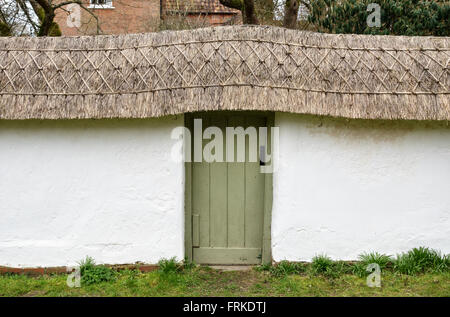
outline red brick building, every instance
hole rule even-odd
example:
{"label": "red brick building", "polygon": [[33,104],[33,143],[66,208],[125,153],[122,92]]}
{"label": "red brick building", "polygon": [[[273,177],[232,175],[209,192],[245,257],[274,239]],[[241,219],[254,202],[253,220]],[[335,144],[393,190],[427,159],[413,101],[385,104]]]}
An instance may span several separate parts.
{"label": "red brick building", "polygon": [[57,11],[56,21],[59,25],[63,35],[108,34],[135,33],[158,31],[160,29],[176,29],[229,24],[236,24],[241,22],[240,11],[228,8],[220,4],[219,0],[84,0],[83,8],[76,4],[68,5]]}
{"label": "red brick building", "polygon": [[218,0],[161,0],[161,9],[162,7],[161,15],[162,19],[186,17],[190,19],[193,23],[197,22],[199,24],[203,23],[210,26],[221,25],[241,23],[241,16],[240,11],[223,6]]}

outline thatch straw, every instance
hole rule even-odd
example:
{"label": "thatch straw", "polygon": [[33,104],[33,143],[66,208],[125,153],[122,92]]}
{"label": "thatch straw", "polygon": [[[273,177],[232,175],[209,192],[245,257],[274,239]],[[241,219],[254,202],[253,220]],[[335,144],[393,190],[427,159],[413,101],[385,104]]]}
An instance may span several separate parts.
{"label": "thatch straw", "polygon": [[450,120],[449,81],[450,38],[346,35],[334,35],[305,32],[273,27],[232,26],[183,31],[111,36],[44,38],[0,38],[0,119],[115,118],[144,118],[204,110],[265,110],[326,115],[352,118],[387,119]]}

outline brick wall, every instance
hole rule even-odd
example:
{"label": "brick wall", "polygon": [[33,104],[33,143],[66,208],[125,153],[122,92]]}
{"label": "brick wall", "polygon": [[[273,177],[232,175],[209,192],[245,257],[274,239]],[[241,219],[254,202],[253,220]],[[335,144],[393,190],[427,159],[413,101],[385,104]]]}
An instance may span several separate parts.
{"label": "brick wall", "polygon": [[[92,14],[83,9],[80,9],[81,23],[79,27],[71,26],[67,21],[69,14],[66,5],[63,10],[57,10],[55,19],[61,28],[62,34],[68,36],[102,34],[136,33],[157,31],[161,25],[163,29],[172,28],[171,25],[178,25],[174,29],[179,29],[181,24],[187,24],[190,28],[234,24],[242,24],[241,12],[224,7],[216,0],[189,0],[188,2],[195,6],[188,9],[184,7],[173,7],[175,1],[168,2],[167,0],[163,1],[163,8],[165,21],[161,23],[161,14],[160,0],[112,0],[112,4],[113,8],[89,8],[89,10],[99,19],[94,18]],[[88,8],[91,2],[88,0],[84,0],[84,6]],[[178,19],[175,23],[170,21],[174,19]],[[168,4],[173,5],[168,9]],[[186,4],[182,1],[177,3]],[[100,29],[97,31],[97,24]]]}
{"label": "brick wall", "polygon": [[[213,26],[232,24],[241,24],[241,15],[239,14],[228,13],[225,13],[221,14],[213,14],[205,15],[204,17],[206,21],[207,24]],[[198,20],[198,15],[192,14],[188,17],[195,20]]]}
{"label": "brick wall", "polygon": [[[112,0],[113,8],[108,8],[90,9],[98,18],[98,25],[100,29],[100,33],[105,34],[138,33],[156,31],[158,27],[160,19],[160,0]],[[56,21],[60,27],[63,35],[80,35],[97,34],[97,22],[95,18],[85,10],[81,9],[81,23],[80,27],[70,27],[67,21],[69,13],[64,10],[57,10]],[[88,7],[90,3],[90,0],[85,0],[85,6]]]}
{"label": "brick wall", "polygon": [[194,13],[184,14],[170,13],[165,15],[163,20],[161,22],[161,30],[172,30],[189,29],[205,27],[212,26],[229,25],[242,24],[242,19],[241,14],[230,13],[210,14],[204,14]]}

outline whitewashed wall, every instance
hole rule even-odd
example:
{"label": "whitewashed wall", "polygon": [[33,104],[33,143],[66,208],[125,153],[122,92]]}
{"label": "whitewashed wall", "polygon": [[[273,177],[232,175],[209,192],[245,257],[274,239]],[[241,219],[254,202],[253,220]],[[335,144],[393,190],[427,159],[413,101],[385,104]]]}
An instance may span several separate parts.
{"label": "whitewashed wall", "polygon": [[182,260],[184,252],[184,187],[183,183],[184,173],[183,163],[174,163],[170,158],[170,148],[174,141],[169,138],[172,128],[183,125],[183,117],[179,116],[160,119],[140,120],[22,121],[0,121],[0,265],[11,266],[49,266],[72,265],[89,254],[100,263],[132,263],[136,261],[155,263],[162,257],[176,256]]}
{"label": "whitewashed wall", "polygon": [[[131,263],[137,261],[155,263],[161,258],[175,256],[182,260],[184,253],[184,165],[170,160],[170,147],[176,141],[169,139],[172,128],[183,125],[183,117],[144,120],[0,121],[0,265],[20,267],[72,265],[89,254],[100,263]],[[366,121],[322,119],[317,117],[276,113],[275,123],[280,129],[280,153],[279,170],[274,175],[274,188],[272,238],[274,260],[309,260],[316,254],[326,253],[336,259],[355,259],[360,252],[375,251],[393,254],[424,244],[450,254],[450,128],[433,124],[385,123]]]}
{"label": "whitewashed wall", "polygon": [[274,260],[310,260],[314,255],[324,253],[336,259],[354,260],[363,251],[376,251],[393,254],[422,245],[438,249],[450,254],[450,128],[434,124],[386,123],[364,121],[321,119],[316,117],[276,113],[275,123],[280,129],[280,169],[274,176],[272,239]]}

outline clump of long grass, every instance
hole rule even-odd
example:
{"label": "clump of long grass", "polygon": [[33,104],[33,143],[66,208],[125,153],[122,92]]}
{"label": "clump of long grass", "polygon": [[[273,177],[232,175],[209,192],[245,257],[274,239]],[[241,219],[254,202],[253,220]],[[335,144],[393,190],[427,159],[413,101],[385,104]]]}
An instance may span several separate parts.
{"label": "clump of long grass", "polygon": [[415,248],[405,253],[399,254],[394,261],[394,271],[402,274],[413,275],[419,273],[424,273],[429,272],[436,273],[440,273],[449,271],[450,267],[450,255],[442,255],[439,251],[432,249],[424,247],[418,247],[420,248]]}
{"label": "clump of long grass", "polygon": [[168,259],[164,258],[162,259],[158,262],[159,270],[160,272],[165,274],[182,272],[187,270],[191,270],[195,268],[197,266],[191,261],[189,261],[187,257],[182,261],[181,262],[177,261],[176,257],[173,257]]}
{"label": "clump of long grass", "polygon": [[158,264],[160,272],[166,274],[172,273],[176,273],[182,271],[182,264],[177,261],[176,257],[173,257],[169,259],[164,258],[160,260],[159,260]]}
{"label": "clump of long grass", "polygon": [[342,274],[346,274],[351,272],[351,264],[347,263],[344,261],[334,261],[329,257],[325,255],[320,255],[313,257],[310,267],[310,273],[313,275],[321,275],[330,278],[336,278],[342,275]]}
{"label": "clump of long grass", "polygon": [[317,274],[324,274],[332,269],[333,264],[333,260],[329,257],[325,255],[320,255],[313,257],[311,264],[311,269],[312,273]]}
{"label": "clump of long grass", "polygon": [[294,274],[298,274],[304,272],[306,269],[304,264],[296,262],[291,262],[284,260],[280,262],[273,265],[269,264],[266,263],[256,267],[255,268],[256,271],[263,272],[263,271],[268,272],[273,275],[279,277]]}
{"label": "clump of long grass", "polygon": [[284,276],[292,274],[297,274],[302,273],[306,271],[306,266],[302,263],[296,262],[282,261],[277,264],[273,266],[271,266],[269,270],[271,274],[272,274],[276,276]]}
{"label": "clump of long grass", "polygon": [[371,252],[369,253],[363,253],[358,256],[359,261],[353,265],[353,273],[358,276],[361,277],[368,275],[371,271],[367,271],[367,266],[374,263],[379,265],[380,269],[383,270],[392,265],[393,260],[391,255],[381,254],[377,252]]}
{"label": "clump of long grass", "polygon": [[378,264],[381,270],[389,270],[396,273],[412,275],[422,273],[437,273],[448,272],[450,269],[450,255],[442,255],[439,251],[424,247],[411,249],[411,250],[405,253],[400,254],[395,258],[390,255],[376,252],[372,252],[360,254],[357,262],[334,261],[326,255],[318,255],[314,257],[310,263],[305,263],[282,261],[274,265],[264,264],[256,268],[256,270],[269,272],[273,275],[278,277],[293,274],[298,274],[307,272],[313,275],[319,275],[330,278],[336,278],[344,274],[354,274],[360,277],[364,277],[371,273],[371,270],[367,270],[369,264]]}

